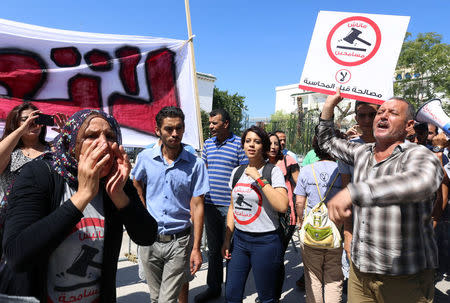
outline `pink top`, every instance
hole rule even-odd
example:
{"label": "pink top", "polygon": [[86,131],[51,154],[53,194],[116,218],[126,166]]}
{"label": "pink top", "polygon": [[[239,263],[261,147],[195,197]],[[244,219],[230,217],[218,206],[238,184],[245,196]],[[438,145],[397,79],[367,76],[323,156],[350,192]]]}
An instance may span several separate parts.
{"label": "pink top", "polygon": [[[285,181],[288,191],[289,205],[294,211],[295,207],[295,204],[293,200],[293,189],[291,183],[287,180]],[[286,176],[287,172],[287,171],[284,160],[282,159],[276,163],[276,166],[280,168],[284,176]],[[286,164],[288,167],[292,165],[298,164],[294,158],[288,155],[285,155],[286,159]],[[291,220],[290,220],[291,225],[295,225],[296,224],[295,220],[295,216],[294,212],[291,212],[290,216]]]}

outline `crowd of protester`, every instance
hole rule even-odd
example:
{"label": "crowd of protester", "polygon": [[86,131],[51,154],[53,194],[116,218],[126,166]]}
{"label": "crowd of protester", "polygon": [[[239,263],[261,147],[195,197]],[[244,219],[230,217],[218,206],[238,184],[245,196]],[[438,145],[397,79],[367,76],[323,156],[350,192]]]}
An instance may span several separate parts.
{"label": "crowd of protester", "polygon": [[[175,107],[164,107],[156,116],[156,133],[160,140],[140,153],[133,168],[121,144],[121,130],[113,117],[98,110],[82,110],[68,118],[57,114],[58,136],[50,143],[45,142],[46,127],[36,123],[39,109],[27,102],[9,112],[0,146],[0,174],[2,255],[0,266],[0,295],[14,302],[116,302],[115,283],[123,226],[139,248],[139,261],[149,290],[151,302],[188,302],[189,283],[204,261],[200,249],[204,225],[208,249],[207,289],[194,298],[194,302],[207,302],[224,295],[226,302],[242,302],[248,274],[252,271],[258,296],[256,302],[280,302],[285,276],[284,260],[287,248],[296,229],[302,230],[301,249],[304,277],[299,270],[297,285],[305,292],[306,302],[342,302],[344,291],[352,302],[433,302],[434,281],[449,277],[450,269],[450,212],[447,206],[450,169],[447,138],[435,125],[415,122],[413,108],[405,99],[393,97],[380,106],[357,101],[355,105],[356,125],[344,134],[333,128],[333,109],[342,99],[339,90],[326,99],[313,142],[313,148],[299,165],[296,156],[286,148],[286,134],[282,131],[267,133],[263,128],[252,126],[239,137],[230,131],[231,118],[224,109],[212,110],[208,121],[212,137],[206,140],[200,158],[188,151],[182,141],[185,128],[183,111]],[[308,238],[309,216],[323,205],[327,211],[326,216],[340,236],[338,246],[330,246],[326,232],[320,240]],[[222,277],[224,259],[226,263],[226,277]]]}

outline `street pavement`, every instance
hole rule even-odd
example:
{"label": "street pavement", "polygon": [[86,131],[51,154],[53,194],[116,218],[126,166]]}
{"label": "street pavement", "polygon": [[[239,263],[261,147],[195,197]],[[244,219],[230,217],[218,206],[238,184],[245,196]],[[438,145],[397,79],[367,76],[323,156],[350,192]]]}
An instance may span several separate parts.
{"label": "street pavement", "polygon": [[[130,261],[125,255],[130,252],[133,260],[136,255],[137,248],[135,244],[130,241],[125,231],[124,235],[117,274],[117,303],[126,303],[150,302],[150,298],[148,290],[147,284],[138,277],[138,267],[137,263]],[[299,242],[296,233],[293,238],[295,246],[291,243],[288,248],[285,259],[286,276],[283,288],[283,293],[281,298],[281,302],[286,303],[305,303],[304,292],[299,290],[295,283],[303,272],[303,266],[299,250]],[[189,292],[189,302],[194,302],[194,296],[203,291],[207,288],[206,283],[207,270],[208,266],[206,253],[203,251],[203,263],[201,268],[190,283]],[[435,298],[434,302],[441,303],[450,303],[450,281],[442,280],[436,284],[435,294]],[[251,271],[246,286],[244,303],[254,303],[257,296]],[[210,303],[220,303],[225,302],[224,298],[220,297]],[[346,302],[346,297],[344,296],[343,302]]]}

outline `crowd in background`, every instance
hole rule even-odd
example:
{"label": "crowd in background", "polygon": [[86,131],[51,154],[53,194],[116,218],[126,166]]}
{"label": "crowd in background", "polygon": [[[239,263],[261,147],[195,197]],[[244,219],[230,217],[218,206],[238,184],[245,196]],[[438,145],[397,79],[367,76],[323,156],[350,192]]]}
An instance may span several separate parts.
{"label": "crowd in background", "polygon": [[[423,284],[423,291],[406,296],[404,300],[433,301],[428,286],[450,274],[450,212],[447,206],[450,165],[448,160],[449,140],[435,125],[413,121],[410,107],[406,100],[394,97],[381,106],[357,101],[355,105],[355,126],[344,134],[334,129],[332,115],[334,107],[342,99],[338,93],[328,98],[313,140],[313,149],[298,164],[297,156],[286,148],[286,134],[282,131],[267,133],[263,128],[252,126],[239,137],[229,130],[231,118],[224,109],[213,110],[209,117],[211,137],[206,140],[200,158],[188,150],[189,146],[181,143],[185,129],[183,112],[177,107],[164,107],[156,117],[156,133],[160,140],[140,153],[133,168],[121,144],[121,131],[114,118],[100,111],[82,110],[71,117],[57,116],[57,137],[50,143],[45,142],[45,126],[35,123],[39,109],[30,103],[21,104],[9,113],[0,146],[0,164],[2,257],[0,267],[0,293],[23,302],[43,301],[112,302],[116,300],[115,281],[123,224],[133,240],[140,245],[139,257],[152,302],[187,302],[190,281],[203,262],[200,246],[204,225],[207,239],[209,265],[205,291],[195,297],[195,302],[206,302],[224,295],[227,302],[242,302],[247,278],[252,269],[258,295],[257,302],[280,302],[285,273],[284,266],[285,253],[295,229],[305,229],[308,215],[322,204],[329,205],[327,217],[343,236],[339,247],[309,245],[320,241],[312,239],[302,239],[303,277],[299,271],[297,285],[306,292],[306,302],[342,302],[343,292],[349,292],[349,303],[373,297],[373,302],[390,302],[400,292]],[[394,283],[388,278],[413,276],[419,284],[409,285],[400,278]],[[420,188],[418,198],[403,190],[411,187],[405,180]],[[383,289],[376,285],[395,285],[396,289]],[[228,270],[223,278],[223,259]]]}

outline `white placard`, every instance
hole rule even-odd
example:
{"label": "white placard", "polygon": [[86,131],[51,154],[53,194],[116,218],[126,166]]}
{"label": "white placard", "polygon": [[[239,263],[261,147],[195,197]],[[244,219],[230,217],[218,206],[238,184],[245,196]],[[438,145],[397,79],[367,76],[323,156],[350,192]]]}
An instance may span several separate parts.
{"label": "white placard", "polygon": [[346,98],[380,104],[389,98],[393,96],[393,76],[398,58],[406,32],[410,17],[406,16],[399,16],[321,11],[318,15],[309,49],[299,85],[301,89],[327,94],[334,94],[337,87],[341,86],[341,95]]}

